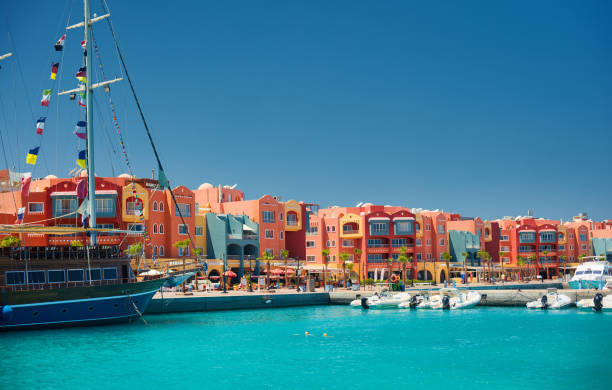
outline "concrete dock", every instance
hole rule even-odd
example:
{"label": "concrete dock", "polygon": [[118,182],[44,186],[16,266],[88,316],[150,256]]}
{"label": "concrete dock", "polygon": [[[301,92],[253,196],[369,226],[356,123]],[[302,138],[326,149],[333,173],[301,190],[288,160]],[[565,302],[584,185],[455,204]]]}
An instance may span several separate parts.
{"label": "concrete dock", "polygon": [[[234,291],[227,293],[217,291],[211,292],[196,292],[191,295],[174,292],[157,293],[146,309],[145,314],[152,314],[230,310],[276,308],[319,305],[347,305],[353,300],[363,297],[371,296],[376,290],[367,290],[353,291],[345,289],[340,289],[330,292],[319,291],[306,293],[293,290],[284,289],[274,292],[261,291],[249,292],[244,291],[238,292]],[[484,306],[524,306],[527,302],[539,299],[548,292],[548,289],[536,289],[530,286],[526,289],[480,289],[472,288],[482,294],[482,300],[479,305]],[[573,302],[582,299],[592,299],[595,294],[602,291],[590,290],[557,289],[557,292],[569,296]],[[428,286],[421,289],[409,289],[408,292],[428,291],[432,294],[437,294],[435,287]]]}

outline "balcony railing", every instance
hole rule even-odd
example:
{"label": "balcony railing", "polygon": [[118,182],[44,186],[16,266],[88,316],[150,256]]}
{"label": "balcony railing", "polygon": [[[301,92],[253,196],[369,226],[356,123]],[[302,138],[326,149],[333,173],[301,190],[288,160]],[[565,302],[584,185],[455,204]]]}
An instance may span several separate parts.
{"label": "balcony railing", "polygon": [[289,226],[297,226],[298,224],[297,220],[287,220],[286,225]]}
{"label": "balcony railing", "polygon": [[389,244],[368,244],[367,247],[370,248],[388,248],[389,246]]}
{"label": "balcony railing", "polygon": [[345,229],[344,231],[343,229],[343,234],[358,234],[359,232],[359,230],[357,229]]}

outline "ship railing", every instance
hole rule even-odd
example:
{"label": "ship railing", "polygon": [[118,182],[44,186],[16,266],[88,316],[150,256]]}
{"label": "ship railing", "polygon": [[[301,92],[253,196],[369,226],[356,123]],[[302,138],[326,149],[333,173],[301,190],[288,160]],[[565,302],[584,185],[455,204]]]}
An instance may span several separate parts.
{"label": "ship railing", "polygon": [[104,280],[88,282],[75,282],[53,283],[47,283],[43,284],[39,283],[31,283],[27,285],[16,285],[4,286],[0,287],[0,290],[7,291],[38,291],[65,288],[67,288],[97,286],[114,285],[121,284],[121,280],[117,279],[118,280]]}

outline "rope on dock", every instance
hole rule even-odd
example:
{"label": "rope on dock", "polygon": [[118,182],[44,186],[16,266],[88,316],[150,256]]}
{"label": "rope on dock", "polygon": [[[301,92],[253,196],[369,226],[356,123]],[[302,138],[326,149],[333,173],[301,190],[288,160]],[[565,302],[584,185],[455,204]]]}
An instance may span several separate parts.
{"label": "rope on dock", "polygon": [[128,295],[128,298],[132,304],[135,310],[141,319],[143,320],[144,324],[148,326],[149,325],[144,318],[142,314],[139,310],[135,303],[134,302],[131,297],[131,295]]}

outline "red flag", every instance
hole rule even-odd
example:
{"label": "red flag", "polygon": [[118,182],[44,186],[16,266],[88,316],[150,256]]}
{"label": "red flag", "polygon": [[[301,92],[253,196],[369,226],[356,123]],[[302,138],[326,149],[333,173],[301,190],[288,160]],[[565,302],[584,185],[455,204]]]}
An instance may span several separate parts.
{"label": "red flag", "polygon": [[21,189],[22,197],[27,197],[29,194],[30,186],[32,177],[30,176],[26,177],[21,179]]}
{"label": "red flag", "polygon": [[82,179],[78,181],[76,190],[78,199],[83,199],[85,198],[87,189],[86,188],[86,183],[85,179]]}

